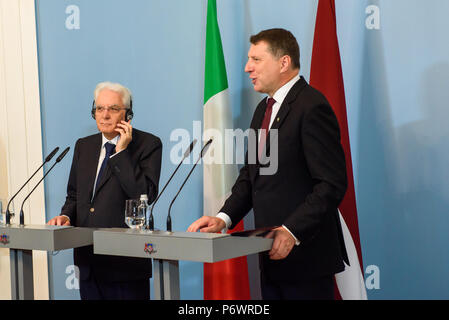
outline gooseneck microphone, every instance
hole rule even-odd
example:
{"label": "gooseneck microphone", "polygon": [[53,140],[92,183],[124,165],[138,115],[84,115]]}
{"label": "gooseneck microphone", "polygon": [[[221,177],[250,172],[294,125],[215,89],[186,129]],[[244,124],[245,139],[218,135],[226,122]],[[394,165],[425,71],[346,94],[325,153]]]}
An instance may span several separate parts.
{"label": "gooseneck microphone", "polygon": [[23,226],[24,224],[24,216],[23,207],[25,202],[37,187],[51,171],[55,166],[55,165],[61,161],[68,152],[70,148],[71,147],[67,147],[58,157],[55,162],[47,172],[39,181],[31,191],[25,198],[22,203],[20,211],[20,225]]}
{"label": "gooseneck microphone", "polygon": [[10,225],[10,220],[11,214],[9,210],[9,207],[12,201],[17,195],[27,184],[35,175],[44,165],[45,163],[49,162],[58,151],[60,147],[56,147],[45,159],[41,166],[34,172],[31,176],[16,193],[9,201],[7,205],[5,222],[6,222],[7,225]]}
{"label": "gooseneck microphone", "polygon": [[190,171],[180,188],[175,196],[171,202],[169,207],[167,219],[167,231],[171,232],[172,230],[171,211],[172,206],[177,197],[192,173],[199,161],[204,155],[208,148],[212,142],[212,138],[207,141],[207,142],[203,147],[197,161],[196,162]]}
{"label": "gooseneck microphone", "polygon": [[193,149],[198,139],[194,139],[187,150],[186,150],[182,159],[168,180],[162,190],[159,194],[154,201],[152,206],[150,212],[149,220],[147,226],[150,231],[154,231],[154,223],[153,210],[156,203],[164,191],[183,162],[189,155]]}

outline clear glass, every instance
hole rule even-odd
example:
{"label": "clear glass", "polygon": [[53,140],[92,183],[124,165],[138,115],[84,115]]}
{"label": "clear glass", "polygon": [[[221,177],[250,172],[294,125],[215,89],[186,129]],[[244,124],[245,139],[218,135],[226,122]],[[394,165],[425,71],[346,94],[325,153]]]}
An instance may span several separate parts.
{"label": "clear glass", "polygon": [[131,200],[126,200],[125,207],[125,222],[128,227],[132,229],[141,229],[144,224],[145,220],[145,216],[143,213],[143,215],[139,212],[138,208],[139,204],[139,200],[133,199],[129,199]]}

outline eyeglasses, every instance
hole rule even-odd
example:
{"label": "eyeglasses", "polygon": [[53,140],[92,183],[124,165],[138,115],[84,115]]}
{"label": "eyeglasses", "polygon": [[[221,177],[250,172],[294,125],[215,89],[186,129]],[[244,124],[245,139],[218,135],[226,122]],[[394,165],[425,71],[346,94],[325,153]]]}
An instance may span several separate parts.
{"label": "eyeglasses", "polygon": [[121,111],[119,110],[125,110],[128,108],[123,108],[116,105],[115,105],[108,107],[100,106],[96,106],[94,109],[96,113],[101,113],[107,110],[108,111],[115,114],[119,112]]}

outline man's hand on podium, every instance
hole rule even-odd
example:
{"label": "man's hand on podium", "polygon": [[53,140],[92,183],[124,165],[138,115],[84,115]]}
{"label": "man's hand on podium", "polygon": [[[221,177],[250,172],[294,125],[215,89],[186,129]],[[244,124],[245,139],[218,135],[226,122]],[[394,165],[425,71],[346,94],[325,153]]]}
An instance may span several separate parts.
{"label": "man's hand on podium", "polygon": [[219,232],[226,227],[226,223],[221,219],[216,217],[207,216],[203,216],[190,225],[187,230],[189,232],[197,232],[198,230],[201,232],[207,232],[214,233]]}
{"label": "man's hand on podium", "polygon": [[70,221],[68,217],[66,216],[56,216],[47,223],[47,225],[65,226],[70,226]]}
{"label": "man's hand on podium", "polygon": [[279,227],[274,229],[268,234],[264,237],[267,238],[274,239],[273,242],[272,247],[269,253],[270,259],[275,260],[280,260],[285,258],[289,255],[295,244],[295,240],[291,234],[283,227]]}

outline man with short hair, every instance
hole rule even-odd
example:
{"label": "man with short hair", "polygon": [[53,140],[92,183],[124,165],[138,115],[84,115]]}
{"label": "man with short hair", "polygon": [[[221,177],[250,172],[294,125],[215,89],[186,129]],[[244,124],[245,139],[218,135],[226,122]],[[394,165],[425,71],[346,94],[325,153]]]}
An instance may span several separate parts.
{"label": "man with short hair", "polygon": [[[60,215],[50,220],[48,225],[67,225],[100,228],[117,227],[126,228],[125,219],[125,200],[130,199],[138,199],[141,194],[147,194],[150,203],[156,199],[161,167],[162,144],[159,138],[151,134],[132,128],[130,122],[133,115],[131,95],[130,90],[118,83],[103,82],[98,84],[94,92],[94,102],[91,115],[96,121],[100,133],[79,139],[76,143],[68,184],[66,200]],[[74,249],[74,261],[80,271],[80,291],[81,299],[121,299],[150,299],[149,279],[152,271],[150,259],[133,258],[93,254],[93,245]]]}
{"label": "man with short hair", "polygon": [[[344,261],[349,264],[337,209],[346,191],[347,181],[344,153],[340,141],[340,132],[336,117],[326,98],[319,92],[308,85],[304,78],[299,76],[299,47],[295,38],[289,31],[282,29],[269,29],[252,36],[245,72],[249,73],[255,91],[268,94],[257,106],[249,128],[260,131],[255,146],[248,145],[248,151],[257,150],[258,156],[270,153],[270,143],[277,143],[277,154],[270,154],[270,158],[277,157],[278,169],[273,175],[263,175],[261,171],[265,165],[262,160],[254,164],[248,162],[248,156],[229,197],[216,217],[204,216],[190,225],[187,231],[217,232],[226,227],[232,229],[253,208],[256,228],[277,226],[268,236],[274,238],[271,251],[260,254],[261,285],[263,299],[334,299],[333,275],[344,270]],[[270,135],[276,136],[277,140],[271,141]],[[269,129],[267,137],[262,133]]]}

